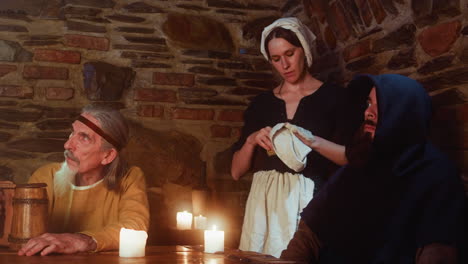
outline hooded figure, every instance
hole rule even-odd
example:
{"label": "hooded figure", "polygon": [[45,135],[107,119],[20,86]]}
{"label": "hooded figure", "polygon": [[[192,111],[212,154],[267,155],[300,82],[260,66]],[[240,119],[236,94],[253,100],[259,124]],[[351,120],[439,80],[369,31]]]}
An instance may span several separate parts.
{"label": "hooded figure", "polygon": [[[464,200],[463,189],[454,164],[428,141],[431,112],[431,101],[429,96],[421,85],[416,81],[400,75],[386,74],[377,76],[363,75],[356,77],[349,85],[350,91],[365,89],[374,93],[375,102],[371,102],[365,114],[367,119],[368,113],[375,103],[376,125],[367,148],[348,146],[346,150],[350,164],[340,169],[306,207],[301,214],[302,220],[298,231],[282,255],[285,259],[304,260],[315,263],[458,263],[464,224]],[[369,125],[365,122],[362,131]]]}

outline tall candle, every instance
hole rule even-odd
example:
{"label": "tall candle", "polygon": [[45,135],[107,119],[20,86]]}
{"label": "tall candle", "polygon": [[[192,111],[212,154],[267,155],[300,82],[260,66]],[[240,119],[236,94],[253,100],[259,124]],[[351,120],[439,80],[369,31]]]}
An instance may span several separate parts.
{"label": "tall candle", "polygon": [[201,215],[194,217],[194,228],[197,229],[206,229],[207,219],[207,218]]}
{"label": "tall candle", "polygon": [[145,256],[145,251],[146,241],[148,236],[145,231],[141,231],[129,229],[121,228],[120,232],[119,251],[119,257],[141,257]]}
{"label": "tall candle", "polygon": [[218,230],[216,230],[216,226],[213,226],[213,230],[205,230],[204,233],[204,252],[209,253],[221,252],[224,251],[224,231]]}
{"label": "tall candle", "polygon": [[185,230],[186,229],[191,229],[192,223],[192,214],[187,212],[188,211],[184,211],[182,212],[178,212],[177,215],[177,229]]}

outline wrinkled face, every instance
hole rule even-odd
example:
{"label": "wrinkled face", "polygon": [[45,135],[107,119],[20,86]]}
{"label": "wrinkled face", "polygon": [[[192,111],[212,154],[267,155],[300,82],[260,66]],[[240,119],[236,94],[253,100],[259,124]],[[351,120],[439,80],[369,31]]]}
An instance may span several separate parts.
{"label": "wrinkled face", "polygon": [[370,92],[367,100],[368,106],[364,113],[364,132],[368,132],[371,134],[372,140],[374,137],[378,119],[378,108],[376,95],[376,91],[375,87],[373,87]]}
{"label": "wrinkled face", "polygon": [[270,60],[272,64],[285,81],[291,83],[296,83],[302,76],[305,70],[305,57],[303,49],[295,46],[290,43],[286,40],[282,38],[273,38],[268,44],[268,48],[270,56]]}
{"label": "wrinkled face", "polygon": [[[102,141],[102,137],[96,133],[87,126],[79,121],[75,121],[72,125],[72,131],[66,143],[64,144],[66,161],[70,169],[81,174],[85,174],[92,171],[101,170],[105,164],[103,164],[104,157],[106,156],[107,151],[101,149]],[[82,115],[98,126],[100,126],[99,122],[93,117],[85,113]]]}

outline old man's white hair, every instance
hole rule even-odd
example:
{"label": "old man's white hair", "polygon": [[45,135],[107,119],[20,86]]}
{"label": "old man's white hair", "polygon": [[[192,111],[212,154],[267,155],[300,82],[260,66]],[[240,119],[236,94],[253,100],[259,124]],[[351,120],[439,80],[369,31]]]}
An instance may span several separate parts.
{"label": "old man's white hair", "polygon": [[268,55],[265,49],[265,40],[270,33],[276,28],[279,27],[290,30],[295,33],[301,44],[303,48],[307,61],[308,68],[312,66],[312,56],[310,46],[317,37],[311,32],[309,28],[302,24],[297,18],[293,17],[287,17],[278,19],[268,26],[263,29],[262,35],[260,49],[265,58],[269,61]]}

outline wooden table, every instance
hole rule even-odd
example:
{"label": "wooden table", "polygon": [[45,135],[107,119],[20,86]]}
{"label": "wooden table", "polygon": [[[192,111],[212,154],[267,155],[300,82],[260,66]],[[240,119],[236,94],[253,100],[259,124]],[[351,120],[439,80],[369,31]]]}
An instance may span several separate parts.
{"label": "wooden table", "polygon": [[257,264],[269,263],[280,264],[291,264],[296,262],[278,260],[270,256],[260,254],[251,252],[242,252],[238,250],[227,250],[223,253],[211,254],[202,252],[201,247],[193,246],[148,246],[146,249],[146,256],[141,258],[120,258],[117,251],[93,253],[84,253],[68,255],[34,256],[29,257],[19,256],[14,251],[10,251],[6,248],[0,248],[0,263],[3,264],[93,264],[151,264],[155,263],[168,264],[238,264],[242,263]]}

